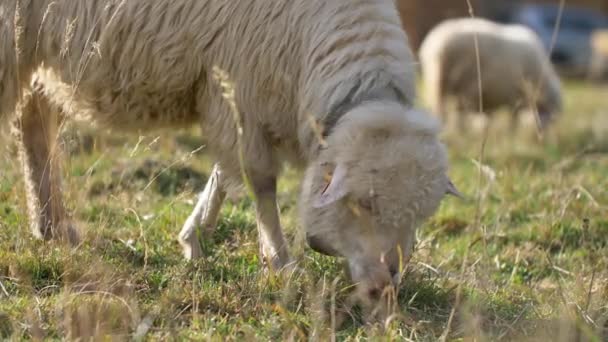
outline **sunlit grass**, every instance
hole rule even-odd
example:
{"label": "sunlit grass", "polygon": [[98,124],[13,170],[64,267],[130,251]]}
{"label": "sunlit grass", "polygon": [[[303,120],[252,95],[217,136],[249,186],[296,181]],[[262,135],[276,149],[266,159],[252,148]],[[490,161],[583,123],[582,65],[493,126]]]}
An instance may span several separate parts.
{"label": "sunlit grass", "polygon": [[96,135],[92,146],[83,133],[65,135],[75,142],[64,171],[67,204],[84,233],[84,243],[75,250],[34,240],[28,230],[19,164],[10,148],[0,151],[0,338],[64,337],[111,336],[124,339],[141,335],[151,339],[327,339],[334,335],[341,340],[374,336],[433,341],[442,335],[455,302],[456,287],[462,283],[462,297],[449,338],[469,337],[519,340],[525,338],[570,340],[576,336],[606,338],[608,308],[608,88],[571,82],[566,85],[566,111],[552,132],[539,141],[533,128],[524,127],[512,135],[503,114],[491,127],[484,160],[480,225],[475,225],[476,203],[479,182],[477,161],[482,134],[473,129],[467,133],[449,131],[443,136],[450,153],[452,179],[469,200],[446,199],[439,211],[419,232],[419,242],[399,297],[402,315],[382,328],[363,325],[355,309],[348,312],[340,330],[333,331],[330,325],[332,294],[336,293],[336,307],[345,307],[347,282],[340,278],[332,291],[333,280],[342,276],[342,264],[337,260],[319,255],[306,248],[297,229],[296,206],[299,172],[289,169],[280,183],[279,204],[288,239],[305,272],[294,274],[292,279],[273,278],[261,270],[252,200],[244,196],[224,205],[217,229],[202,244],[207,257],[192,263],[183,262],[176,236],[212,166],[196,131],[146,136]]}

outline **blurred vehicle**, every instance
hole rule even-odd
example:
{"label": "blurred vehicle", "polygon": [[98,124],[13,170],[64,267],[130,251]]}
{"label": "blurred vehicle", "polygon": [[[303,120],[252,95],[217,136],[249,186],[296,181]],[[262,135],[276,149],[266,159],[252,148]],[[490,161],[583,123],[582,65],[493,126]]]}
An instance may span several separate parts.
{"label": "blurred vehicle", "polygon": [[608,18],[600,13],[592,10],[580,7],[566,6],[559,18],[559,5],[551,4],[528,4],[515,7],[502,21],[521,24],[529,27],[538,34],[548,52],[551,48],[554,31],[559,19],[559,29],[556,41],[550,56],[552,61],[563,75],[572,76],[584,76],[588,74],[593,54],[590,39],[593,32],[599,29],[608,28]]}

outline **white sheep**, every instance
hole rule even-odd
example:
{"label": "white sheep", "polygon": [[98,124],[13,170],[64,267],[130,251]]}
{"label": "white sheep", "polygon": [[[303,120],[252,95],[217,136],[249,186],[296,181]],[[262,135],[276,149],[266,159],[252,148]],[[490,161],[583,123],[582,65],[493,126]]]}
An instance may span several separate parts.
{"label": "white sheep", "polygon": [[[419,53],[425,87],[426,99],[437,114],[448,115],[450,102],[454,101],[456,112],[463,114],[471,112],[481,112],[490,113],[502,107],[506,107],[513,112],[511,124],[515,128],[520,110],[529,109],[537,112],[541,127],[546,127],[556,113],[560,113],[562,105],[560,81],[539,39],[533,31],[521,25],[506,25],[479,18],[458,18],[444,21],[431,30],[423,41]],[[460,122],[463,126],[465,121],[461,117]],[[480,79],[482,89],[480,98]]]}
{"label": "white sheep", "polygon": [[227,190],[240,182],[243,170],[254,193],[262,256],[277,270],[291,262],[281,228],[276,200],[276,182],[282,163],[287,160],[307,167],[300,203],[303,225],[312,248],[348,258],[352,275],[365,297],[374,297],[398,270],[398,249],[406,262],[411,254],[416,226],[433,213],[446,193],[457,193],[447,176],[447,154],[437,137],[439,126],[433,118],[411,108],[415,96],[413,60],[393,0],[354,0],[350,1],[300,0],[130,1],[4,0],[0,4],[0,116],[18,111],[29,211],[35,235],[49,237],[62,234],[60,227],[71,227],[62,204],[54,147],[58,114],[84,119],[101,126],[144,131],[199,125],[217,162],[194,210],[178,237],[188,259],[202,256],[197,234],[200,225],[213,229]]}

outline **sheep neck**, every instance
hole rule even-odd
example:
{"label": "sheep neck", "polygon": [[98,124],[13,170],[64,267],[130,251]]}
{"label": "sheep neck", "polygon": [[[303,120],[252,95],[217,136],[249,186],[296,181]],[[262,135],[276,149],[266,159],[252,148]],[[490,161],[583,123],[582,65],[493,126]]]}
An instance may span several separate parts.
{"label": "sheep neck", "polygon": [[338,121],[351,110],[365,102],[388,100],[401,103],[405,103],[403,96],[395,86],[391,85],[387,85],[386,87],[379,89],[374,89],[367,92],[356,97],[348,96],[340,103],[330,110],[329,114],[324,118],[322,123],[323,131],[323,137],[325,138],[330,135]]}

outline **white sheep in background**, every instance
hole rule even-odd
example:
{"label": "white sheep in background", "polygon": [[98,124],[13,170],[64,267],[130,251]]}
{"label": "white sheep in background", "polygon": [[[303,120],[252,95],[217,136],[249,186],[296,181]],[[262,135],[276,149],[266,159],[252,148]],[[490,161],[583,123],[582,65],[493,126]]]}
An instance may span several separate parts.
{"label": "white sheep in background", "polygon": [[[429,32],[420,47],[419,56],[422,68],[426,99],[436,113],[447,115],[450,101],[453,100],[459,114],[480,111],[480,102],[478,62],[481,73],[482,97],[481,102],[483,112],[490,113],[502,107],[506,107],[513,112],[511,124],[515,128],[520,110],[528,109],[537,111],[541,129],[545,127],[562,108],[560,81],[539,39],[533,31],[521,25],[505,25],[478,18],[459,18],[444,21]],[[464,127],[465,119],[460,117],[460,124]]]}
{"label": "white sheep in background", "polygon": [[22,153],[28,192],[28,206],[35,235],[49,238],[63,233],[61,227],[70,227],[61,199],[59,174],[54,153],[58,112],[108,127],[147,131],[200,124],[210,150],[218,161],[206,186],[179,236],[186,258],[199,258],[202,253],[196,233],[200,226],[213,228],[229,185],[241,183],[241,165],[254,192],[262,256],[276,269],[291,263],[277,212],[276,183],[282,163],[288,159],[307,168],[300,202],[303,225],[312,248],[348,258],[354,281],[361,283],[362,296],[373,299],[397,271],[399,247],[406,262],[413,249],[415,227],[433,213],[446,193],[457,192],[447,177],[447,155],[437,136],[439,127],[433,118],[411,108],[415,96],[413,60],[393,0],[353,0],[349,1],[299,0],[198,1],[192,0],[127,1],[3,0],[0,5],[0,115],[5,117],[16,110],[20,119]]}

